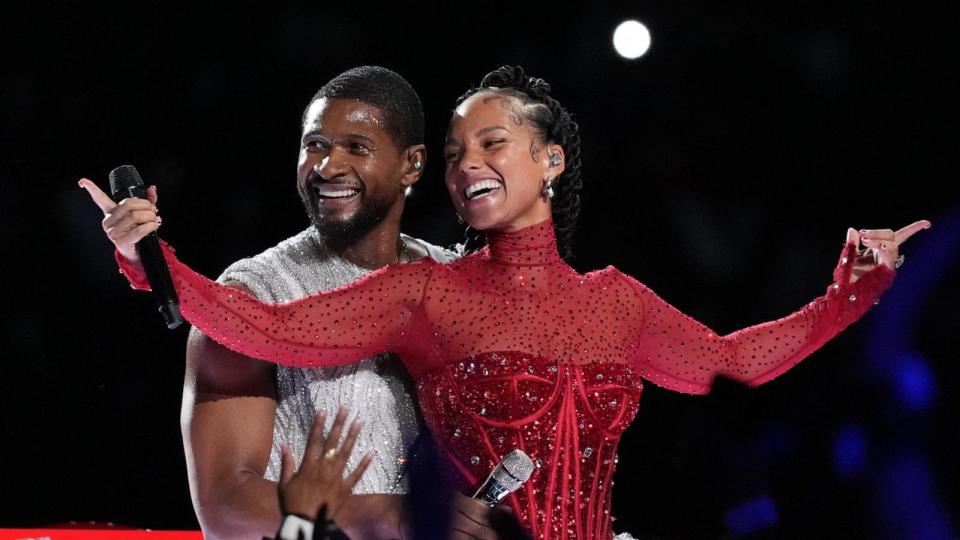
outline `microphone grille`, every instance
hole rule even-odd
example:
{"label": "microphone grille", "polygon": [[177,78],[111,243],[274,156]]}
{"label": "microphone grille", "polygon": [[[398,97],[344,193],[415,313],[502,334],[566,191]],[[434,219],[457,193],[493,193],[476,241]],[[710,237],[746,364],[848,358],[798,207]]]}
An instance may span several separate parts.
{"label": "microphone grille", "polygon": [[130,188],[137,188],[143,186],[143,182],[136,168],[132,165],[122,165],[113,169],[109,174],[109,181],[112,194],[114,198],[123,198],[127,197]]}
{"label": "microphone grille", "polygon": [[534,469],[534,465],[530,457],[519,449],[515,449],[506,455],[494,470],[492,474],[495,479],[511,492],[519,488],[522,484],[528,480]]}

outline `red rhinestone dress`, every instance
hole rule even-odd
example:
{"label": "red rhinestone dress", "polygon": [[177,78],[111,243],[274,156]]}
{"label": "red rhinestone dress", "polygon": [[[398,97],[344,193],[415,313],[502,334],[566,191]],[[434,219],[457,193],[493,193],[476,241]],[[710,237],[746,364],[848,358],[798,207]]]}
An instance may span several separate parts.
{"label": "red rhinestone dress", "polygon": [[[705,393],[718,373],[755,385],[777,377],[863,315],[893,280],[894,272],[882,266],[849,283],[856,245],[846,245],[827,293],[787,317],[720,336],[663,301],[647,287],[612,267],[580,275],[559,258],[550,220],[516,232],[488,234],[489,247],[453,263],[439,264],[430,259],[382,268],[345,287],[284,304],[266,306],[247,294],[218,284],[190,270],[167,252],[184,316],[205,334],[245,355],[297,366],[330,366],[353,362],[383,351],[396,351],[417,383],[420,404],[428,424],[461,473],[464,485],[477,486],[504,454],[517,447],[527,452],[537,465],[530,481],[508,499],[535,538],[611,538],[610,497],[618,440],[637,412],[643,379],[680,392]],[[145,288],[143,276],[120,264],[135,288]]]}

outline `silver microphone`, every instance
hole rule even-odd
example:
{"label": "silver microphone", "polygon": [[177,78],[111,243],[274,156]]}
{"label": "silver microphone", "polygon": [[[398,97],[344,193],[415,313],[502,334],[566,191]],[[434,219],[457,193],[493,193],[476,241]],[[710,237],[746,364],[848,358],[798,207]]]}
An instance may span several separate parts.
{"label": "silver microphone", "polygon": [[473,497],[491,507],[495,506],[504,498],[521,487],[530,477],[535,467],[529,456],[519,449],[515,449],[506,455],[494,469],[486,480]]}

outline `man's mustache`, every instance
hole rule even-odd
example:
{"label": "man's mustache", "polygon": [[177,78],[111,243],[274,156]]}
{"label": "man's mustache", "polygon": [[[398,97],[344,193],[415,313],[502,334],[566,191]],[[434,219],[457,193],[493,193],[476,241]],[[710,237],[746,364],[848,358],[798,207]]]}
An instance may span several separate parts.
{"label": "man's mustache", "polygon": [[365,190],[365,184],[360,178],[351,178],[348,176],[339,176],[328,180],[311,168],[305,180],[306,186],[331,185],[345,186],[361,190]]}

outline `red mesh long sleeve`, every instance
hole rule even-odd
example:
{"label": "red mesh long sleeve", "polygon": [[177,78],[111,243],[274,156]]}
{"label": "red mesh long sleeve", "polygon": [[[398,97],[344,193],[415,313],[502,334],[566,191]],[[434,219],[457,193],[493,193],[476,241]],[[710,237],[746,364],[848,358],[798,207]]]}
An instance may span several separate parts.
{"label": "red mesh long sleeve", "polygon": [[[429,259],[405,265],[391,265],[377,270],[346,286],[281,304],[264,304],[250,294],[222,285],[195,272],[177,259],[168,245],[163,248],[179,298],[182,315],[207,336],[244,355],[300,367],[324,367],[348,364],[382,352],[402,350],[432,267],[438,264]],[[134,288],[145,289],[149,287],[141,272],[119,256],[121,270]]]}
{"label": "red mesh long sleeve", "polygon": [[862,316],[892,283],[894,272],[883,265],[864,275],[854,283],[850,283],[850,273],[854,264],[856,246],[851,243],[846,245],[834,273],[835,282],[828,287],[826,293],[789,316],[743,329],[725,336],[719,336],[709,328],[687,316],[660,298],[647,287],[631,278],[627,278],[638,293],[643,305],[642,331],[632,362],[643,377],[661,386],[686,393],[707,393],[714,376],[722,374],[755,386],[779,376]]}

